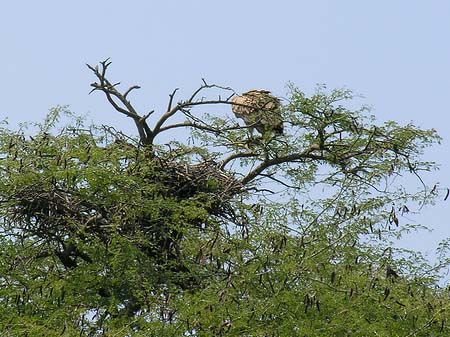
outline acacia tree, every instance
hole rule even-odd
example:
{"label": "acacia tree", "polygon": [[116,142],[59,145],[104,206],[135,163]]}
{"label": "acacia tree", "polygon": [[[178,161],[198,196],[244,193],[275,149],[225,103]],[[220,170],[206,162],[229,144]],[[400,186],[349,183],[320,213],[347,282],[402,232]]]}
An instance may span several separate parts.
{"label": "acacia tree", "polygon": [[[230,109],[233,90],[204,82],[189,98],[176,102],[176,90],[170,94],[166,112],[139,113],[127,96],[139,86],[120,91],[119,84],[107,80],[109,60],[89,68],[98,80],[91,85],[94,92],[103,92],[114,109],[134,121],[139,136],[127,135],[111,127],[91,125],[62,108],[54,108],[33,134],[23,127],[16,131],[4,127],[0,132],[1,176],[0,330],[6,336],[221,336],[441,336],[449,334],[449,291],[439,283],[442,271],[448,266],[448,243],[440,244],[438,262],[432,266],[416,252],[396,249],[391,241],[418,226],[408,218],[445,191],[426,187],[421,178],[422,172],[436,169],[436,164],[420,159],[424,149],[440,140],[434,130],[422,130],[411,124],[401,126],[394,122],[377,123],[365,107],[355,110],[345,104],[354,97],[349,90],[327,90],[321,86],[310,98],[293,85],[289,85],[289,99],[281,109],[285,133],[250,134],[251,125],[240,126],[236,120],[223,114],[209,114],[201,112],[213,106]],[[186,137],[159,143],[157,137],[173,130],[190,130]],[[62,127],[58,119],[64,113],[73,120]],[[420,189],[414,189],[413,182],[407,177],[413,177]]]}

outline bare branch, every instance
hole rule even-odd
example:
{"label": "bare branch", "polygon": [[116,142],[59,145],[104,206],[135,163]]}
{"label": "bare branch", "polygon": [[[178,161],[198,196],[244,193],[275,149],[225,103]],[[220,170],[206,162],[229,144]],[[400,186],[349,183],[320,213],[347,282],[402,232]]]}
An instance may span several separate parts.
{"label": "bare branch", "polygon": [[135,89],[139,89],[142,88],[138,85],[134,85],[132,86],[128,89],[127,90],[123,95],[124,98],[126,98],[129,93],[133,90]]}
{"label": "bare branch", "polygon": [[[229,87],[225,87],[213,84],[208,84],[203,78],[202,80],[203,84],[196,90],[194,92],[188,100],[183,102],[179,102],[175,107],[172,107],[174,97],[178,89],[177,87],[169,96],[169,101],[167,110],[156,123],[151,134],[151,138],[150,142],[152,142],[155,136],[164,130],[166,130],[173,127],[164,128],[162,128],[163,125],[168,119],[179,111],[196,105],[217,104],[233,104],[227,100],[234,95],[232,95],[226,100],[219,99],[217,100],[207,100],[193,101],[196,97],[202,90],[210,88],[216,88],[224,90],[235,91]],[[180,126],[183,124],[176,124],[175,128]]]}
{"label": "bare branch", "polygon": [[168,112],[169,111],[172,109],[172,105],[174,97],[176,93],[179,89],[180,88],[176,88],[169,96],[169,101],[168,106],[166,111]]}
{"label": "bare branch", "polygon": [[153,109],[152,111],[151,111],[144,115],[139,119],[139,123],[141,123],[145,122],[148,117],[155,112],[154,111]]}
{"label": "bare branch", "polygon": [[[117,91],[116,86],[121,82],[118,82],[113,85],[107,80],[105,76],[107,67],[112,63],[106,61],[101,62],[102,66],[101,74],[97,65],[95,68],[89,65],[87,65],[89,69],[91,69],[97,77],[99,79],[100,83],[95,82],[90,85],[95,89],[93,90],[99,90],[104,92],[108,100],[113,106],[116,110],[132,118],[139,117],[137,113],[129,101],[127,101],[125,97]],[[115,101],[112,97],[117,97],[121,102],[127,109],[120,107]]]}
{"label": "bare branch", "polygon": [[193,102],[193,101],[197,95],[199,93],[203,90],[209,87],[207,86],[209,85],[205,84],[201,86],[195,91],[194,92],[188,100],[187,102],[189,103]]}
{"label": "bare branch", "polygon": [[[191,95],[190,99],[188,99],[187,103],[192,103],[197,95],[203,90],[206,89],[215,88],[230,91],[232,91],[234,96],[234,91],[232,88],[228,87],[221,86],[214,84],[208,84],[204,78],[202,78],[203,85],[202,85]],[[233,95],[229,96],[232,97],[232,96]]]}
{"label": "bare branch", "polygon": [[[151,141],[156,137],[156,135],[163,131],[169,129],[174,127],[172,126],[168,126],[163,128],[162,125],[172,116],[179,111],[182,111],[183,109],[195,106],[202,105],[225,104],[231,104],[233,103],[223,100],[207,100],[203,101],[199,101],[191,102],[187,101],[178,103],[175,107],[163,114],[159,120],[156,123],[151,135]],[[182,124],[176,124],[178,128]],[[187,126],[194,126],[192,125],[184,124]]]}
{"label": "bare branch", "polygon": [[[139,86],[135,85],[127,89],[124,94],[121,93],[115,88],[121,83],[119,82],[112,84],[106,77],[107,69],[111,63],[108,58],[104,61],[100,62],[101,66],[101,71],[98,66],[93,67],[87,63],[87,67],[92,71],[98,79],[99,83],[95,82],[91,84],[93,88],[90,93],[96,90],[102,91],[106,96],[109,103],[119,112],[133,119],[138,130],[141,141],[144,144],[149,144],[151,137],[151,131],[146,122],[146,119],[149,114],[145,116],[140,116],[127,98],[127,96],[132,90],[141,88]],[[117,103],[115,99],[117,99],[122,105],[122,106]]]}
{"label": "bare branch", "polygon": [[87,67],[95,74],[99,81],[91,84],[93,88],[90,93],[97,90],[104,92],[109,103],[119,112],[133,119],[137,127],[142,144],[151,144],[157,134],[168,129],[180,127],[184,126],[193,127],[217,133],[222,131],[205,124],[201,126],[201,121],[197,120],[191,116],[190,118],[194,119],[194,123],[190,122],[178,123],[167,127],[163,127],[164,123],[172,116],[180,111],[187,113],[187,109],[197,105],[218,104],[233,104],[228,101],[232,94],[225,100],[220,98],[215,100],[196,100],[196,98],[201,91],[210,88],[216,88],[235,92],[230,88],[207,83],[206,80],[202,79],[203,84],[196,90],[187,101],[180,102],[174,107],[172,106],[174,98],[178,88],[173,91],[169,96],[169,101],[167,110],[159,119],[156,123],[152,131],[146,122],[147,118],[155,111],[148,112],[146,115],[140,116],[127,98],[128,94],[133,90],[141,88],[137,85],[130,86],[123,94],[116,89],[120,82],[112,84],[106,77],[107,70],[111,62],[107,59],[99,63],[102,67],[97,66],[93,67],[87,63]]}

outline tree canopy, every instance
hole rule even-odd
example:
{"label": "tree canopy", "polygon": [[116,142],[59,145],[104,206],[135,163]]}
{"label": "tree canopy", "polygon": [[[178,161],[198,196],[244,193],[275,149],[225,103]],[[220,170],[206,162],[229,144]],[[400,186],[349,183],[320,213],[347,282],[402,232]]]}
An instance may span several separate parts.
{"label": "tree canopy", "polygon": [[105,125],[93,125],[62,107],[53,108],[43,122],[13,130],[5,123],[0,130],[0,215],[0,329],[5,336],[402,336],[449,336],[448,311],[450,307],[449,288],[442,284],[442,273],[449,265],[449,244],[445,239],[438,248],[438,262],[431,264],[417,252],[396,248],[394,241],[404,233],[421,227],[412,217],[423,207],[448,196],[448,190],[425,185],[421,174],[437,169],[437,164],[423,159],[424,149],[441,141],[435,131],[389,121],[378,123],[366,107],[352,108],[355,96],[349,90],[320,87],[310,97],[293,84],[288,85],[288,97],[277,111],[283,118],[283,133],[251,134],[252,124],[241,125],[230,114],[234,90],[205,82],[186,99],[177,101],[177,90],[171,93],[166,111],[139,113],[128,97],[137,85],[120,92],[120,84],[108,81],[109,60],[89,68],[96,78],[91,91],[103,92],[114,109],[135,122],[138,136],[129,135]]}

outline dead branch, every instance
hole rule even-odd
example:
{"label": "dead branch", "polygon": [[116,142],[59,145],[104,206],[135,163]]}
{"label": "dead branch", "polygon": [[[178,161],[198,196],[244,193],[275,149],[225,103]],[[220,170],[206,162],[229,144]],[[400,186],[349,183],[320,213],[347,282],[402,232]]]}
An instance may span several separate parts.
{"label": "dead branch", "polygon": [[[149,145],[153,143],[155,137],[160,133],[169,129],[181,127],[192,127],[217,133],[221,131],[210,126],[188,121],[171,125],[164,126],[167,120],[178,112],[184,112],[191,107],[199,105],[222,104],[233,104],[228,100],[235,94],[232,88],[207,83],[206,80],[202,79],[203,84],[197,89],[193,93],[188,100],[180,102],[173,106],[174,98],[178,88],[173,91],[169,96],[168,106],[166,111],[155,124],[153,130],[147,125],[147,118],[155,112],[153,110],[146,114],[141,116],[127,98],[129,93],[136,89],[140,89],[140,85],[134,85],[128,88],[125,92],[121,93],[117,88],[121,82],[112,83],[107,78],[107,70],[111,63],[108,58],[100,63],[101,67],[97,66],[86,65],[97,77],[98,81],[91,84],[92,89],[90,93],[94,91],[102,91],[106,96],[108,101],[114,108],[114,109],[130,118],[135,122],[142,144]],[[196,98],[203,90],[215,88],[233,92],[228,98],[224,99],[219,98],[214,100],[207,100]]]}
{"label": "dead branch", "polygon": [[176,93],[179,89],[180,88],[176,88],[169,96],[169,101],[168,106],[166,111],[170,111],[172,109],[172,105],[174,97]]}
{"label": "dead branch", "polygon": [[130,87],[123,95],[124,98],[126,98],[129,93],[133,90],[136,89],[140,89],[141,87],[137,85],[134,85]]}
{"label": "dead branch", "polygon": [[[98,66],[93,67],[87,63],[88,68],[93,71],[99,82],[95,82],[91,84],[92,89],[91,92],[98,90],[103,92],[106,96],[110,104],[119,112],[133,119],[137,127],[141,142],[144,144],[149,144],[149,139],[151,139],[151,131],[146,122],[146,117],[140,116],[127,98],[128,94],[133,90],[141,88],[136,85],[130,87],[122,94],[115,88],[121,83],[119,82],[112,84],[106,77],[107,69],[111,63],[108,58],[104,61],[100,62],[101,66],[101,71]],[[122,106],[117,103],[115,99],[119,100]]]}
{"label": "dead branch", "polygon": [[[172,103],[174,95],[177,89],[170,95],[168,109],[161,117],[156,123],[152,133],[151,142],[161,131],[169,129],[172,127],[167,127],[163,128],[164,123],[171,117],[178,112],[191,107],[202,105],[227,104],[234,104],[227,100],[218,99],[216,100],[202,100],[194,101],[195,98],[202,90],[210,88],[225,88],[220,86],[214,85],[202,85],[195,91],[187,101],[181,102],[172,108]],[[228,88],[227,90],[232,90]]]}

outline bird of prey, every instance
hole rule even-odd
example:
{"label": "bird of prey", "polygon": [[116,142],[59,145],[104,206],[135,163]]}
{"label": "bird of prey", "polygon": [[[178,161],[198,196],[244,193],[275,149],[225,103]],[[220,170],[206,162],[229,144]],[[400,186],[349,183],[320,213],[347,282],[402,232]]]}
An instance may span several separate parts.
{"label": "bird of prey", "polygon": [[280,100],[276,97],[272,95],[270,91],[258,89],[252,89],[240,95],[233,96],[231,99],[232,105],[232,110],[236,117],[243,119],[245,124],[249,126],[251,133],[254,128],[263,135],[269,132],[273,132],[276,134],[283,134],[283,123],[280,110]]}

